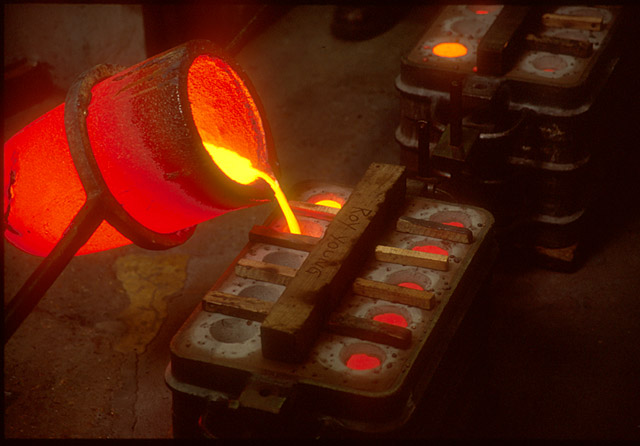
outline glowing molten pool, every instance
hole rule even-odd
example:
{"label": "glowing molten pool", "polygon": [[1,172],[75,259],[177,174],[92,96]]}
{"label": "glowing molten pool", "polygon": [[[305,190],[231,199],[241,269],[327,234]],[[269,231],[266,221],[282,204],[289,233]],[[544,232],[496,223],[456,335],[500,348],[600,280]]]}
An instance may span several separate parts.
{"label": "glowing molten pool", "polygon": [[440,57],[449,58],[454,58],[461,57],[467,54],[468,51],[465,45],[455,42],[445,42],[434,46],[432,53]]}
{"label": "glowing molten pool", "polygon": [[412,249],[412,250],[417,251],[435,254],[446,255],[448,255],[448,251],[444,249],[434,245],[425,245],[421,246],[417,246],[413,248]]}
{"label": "glowing molten pool", "polygon": [[402,327],[408,327],[408,322],[403,316],[396,313],[383,313],[373,317],[374,320]]}
{"label": "glowing molten pool", "polygon": [[403,283],[399,283],[398,286],[417,290],[421,291],[425,289],[421,286],[415,283],[411,282],[401,282]]}
{"label": "glowing molten pool", "polygon": [[379,358],[366,354],[362,353],[358,353],[350,356],[346,364],[348,368],[355,370],[369,370],[380,366],[381,362]]}
{"label": "glowing molten pool", "polygon": [[326,199],[324,200],[320,200],[315,202],[314,204],[315,204],[328,207],[340,209],[342,207],[341,203],[338,202],[334,200]]}

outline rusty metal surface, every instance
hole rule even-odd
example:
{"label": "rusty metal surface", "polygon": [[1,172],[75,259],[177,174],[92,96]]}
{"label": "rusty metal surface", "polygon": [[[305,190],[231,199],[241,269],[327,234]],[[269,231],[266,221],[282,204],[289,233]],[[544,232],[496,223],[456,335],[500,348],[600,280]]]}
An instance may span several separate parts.
{"label": "rusty metal surface", "polygon": [[[99,65],[82,74],[70,88],[65,101],[65,125],[69,146],[69,150],[87,195],[87,202],[95,202],[104,218],[120,232],[139,246],[149,249],[168,249],[183,243],[193,234],[195,226],[177,230],[173,233],[163,234],[149,229],[141,224],[124,209],[110,191],[109,187],[96,161],[91,142],[87,129],[87,122],[88,108],[92,99],[91,91],[94,86],[104,80],[112,77],[123,71],[124,67]],[[113,150],[113,157],[123,156],[119,146],[120,152]],[[124,150],[131,150],[134,148],[124,146]]]}

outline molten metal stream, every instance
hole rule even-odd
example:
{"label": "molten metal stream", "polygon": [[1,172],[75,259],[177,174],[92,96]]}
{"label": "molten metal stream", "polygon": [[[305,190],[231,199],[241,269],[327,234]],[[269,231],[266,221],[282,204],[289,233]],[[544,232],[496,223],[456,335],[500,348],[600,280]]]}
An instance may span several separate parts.
{"label": "molten metal stream", "polygon": [[246,186],[259,178],[263,179],[272,189],[286,219],[290,232],[294,234],[301,234],[300,226],[284,194],[277,181],[265,173],[253,167],[249,160],[230,150],[204,141],[203,144],[213,160],[226,175],[233,180]]}

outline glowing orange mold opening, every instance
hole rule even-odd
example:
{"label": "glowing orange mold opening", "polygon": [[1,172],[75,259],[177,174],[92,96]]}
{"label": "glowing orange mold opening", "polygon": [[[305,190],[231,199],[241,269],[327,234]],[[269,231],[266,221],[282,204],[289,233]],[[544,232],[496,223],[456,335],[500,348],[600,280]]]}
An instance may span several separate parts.
{"label": "glowing orange mold opening", "polygon": [[433,49],[433,54],[440,57],[449,58],[454,58],[461,57],[467,54],[468,51],[466,47],[462,44],[454,42],[446,42],[435,45]]}
{"label": "glowing orange mold opening", "polygon": [[403,316],[396,313],[383,313],[377,315],[373,317],[374,320],[385,323],[402,327],[408,327],[408,322]]}
{"label": "glowing orange mold opening", "polygon": [[412,250],[417,251],[435,254],[446,255],[448,255],[448,251],[444,249],[434,245],[425,245],[421,246],[417,246],[413,248],[412,249]]}
{"label": "glowing orange mold opening", "polygon": [[422,291],[425,289],[421,286],[415,283],[411,282],[401,282],[403,283],[399,283],[398,286],[417,290]]}
{"label": "glowing orange mold opening", "polygon": [[315,204],[328,207],[340,209],[342,207],[341,203],[338,202],[334,200],[320,200],[316,202],[315,203]]}
{"label": "glowing orange mold opening", "polygon": [[346,363],[347,367],[353,370],[369,370],[378,367],[381,363],[380,359],[374,356],[369,355],[362,353],[358,353],[350,356]]}

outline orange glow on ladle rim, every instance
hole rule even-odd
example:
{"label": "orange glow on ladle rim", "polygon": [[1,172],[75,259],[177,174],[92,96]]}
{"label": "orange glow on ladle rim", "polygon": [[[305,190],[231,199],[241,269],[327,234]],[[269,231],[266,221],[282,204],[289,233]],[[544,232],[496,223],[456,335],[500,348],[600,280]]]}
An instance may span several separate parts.
{"label": "orange glow on ladle rim", "polygon": [[259,178],[264,180],[274,191],[275,197],[283,212],[291,233],[296,234],[301,234],[300,226],[285,196],[276,179],[272,178],[265,173],[253,167],[250,160],[228,149],[203,141],[203,145],[213,160],[226,176],[242,185],[247,185],[255,181]]}
{"label": "orange glow on ladle rim", "polygon": [[468,51],[465,45],[455,42],[446,42],[435,45],[432,50],[434,54],[440,57],[449,58],[454,58],[461,57],[467,54]]}

